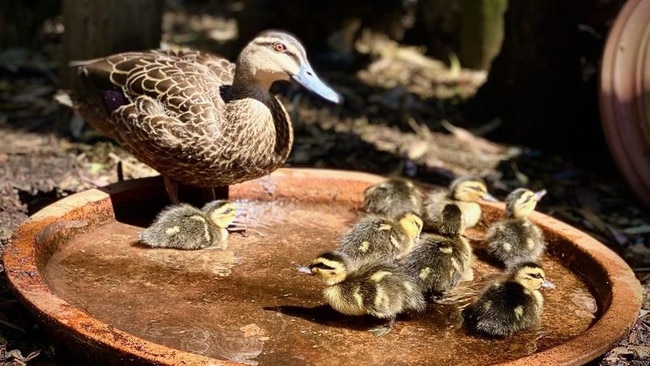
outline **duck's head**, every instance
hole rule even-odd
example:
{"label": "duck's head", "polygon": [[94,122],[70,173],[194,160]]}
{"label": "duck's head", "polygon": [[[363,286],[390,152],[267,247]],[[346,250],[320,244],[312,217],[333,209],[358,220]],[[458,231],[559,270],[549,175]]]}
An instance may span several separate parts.
{"label": "duck's head", "polygon": [[319,78],[312,68],[307,58],[305,49],[295,36],[282,31],[269,30],[261,33],[245,46],[237,59],[236,78],[242,78],[248,82],[254,81],[267,91],[273,83],[280,80],[295,81],[320,97],[338,104],[342,100],[337,93],[323,82]]}
{"label": "duck's head", "polygon": [[554,284],[546,279],[545,271],[537,264],[533,262],[524,262],[516,265],[510,269],[510,279],[514,280],[529,290],[534,291],[540,289],[541,287],[548,288],[555,288]]}
{"label": "duck's head", "polygon": [[494,197],[488,193],[486,184],[482,179],[471,176],[463,176],[452,181],[449,187],[450,193],[452,198],[460,201],[471,202],[476,202],[480,200],[493,201],[497,201]]}
{"label": "duck's head", "polygon": [[335,251],[330,251],[322,254],[315,259],[307,266],[299,267],[297,272],[305,274],[314,275],[320,278],[328,286],[334,285],[344,281],[350,268],[350,259],[343,253]]}
{"label": "duck's head", "polygon": [[233,204],[226,200],[216,200],[207,203],[202,207],[202,211],[205,213],[209,220],[213,222],[217,227],[226,229],[234,220],[236,215],[236,209]]}
{"label": "duck's head", "polygon": [[456,204],[451,203],[446,205],[445,205],[442,211],[442,218],[441,222],[440,227],[437,228],[440,233],[446,235],[457,235],[463,233],[465,229],[465,222],[462,211]]}
{"label": "duck's head", "polygon": [[523,188],[518,188],[511,192],[505,199],[506,205],[506,213],[508,217],[517,218],[521,218],[526,216],[535,210],[538,201],[547,193],[543,190],[536,192]]}

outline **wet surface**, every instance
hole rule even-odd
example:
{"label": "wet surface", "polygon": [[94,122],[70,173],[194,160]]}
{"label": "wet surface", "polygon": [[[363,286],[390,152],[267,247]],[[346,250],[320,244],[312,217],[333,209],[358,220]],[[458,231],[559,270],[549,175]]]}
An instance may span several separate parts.
{"label": "wet surface", "polygon": [[[508,361],[553,347],[584,332],[597,318],[598,305],[584,282],[553,258],[545,254],[540,263],[557,289],[544,291],[546,302],[541,327],[506,339],[486,339],[467,334],[463,328],[460,312],[486,284],[500,273],[500,269],[482,260],[481,229],[469,232],[477,257],[473,264],[474,281],[462,283],[444,304],[430,304],[425,313],[400,317],[391,333],[378,339],[366,330],[381,323],[369,317],[348,317],[340,315],[324,304],[321,294],[323,284],[314,278],[297,274],[296,267],[307,263],[321,252],[335,247],[340,237],[357,217],[357,212],[340,203],[307,203],[279,200],[274,202],[238,201],[237,206],[247,213],[248,234],[231,233],[226,250],[207,249],[191,251],[144,248],[137,243],[137,235],[154,214],[120,219],[73,238],[51,257],[44,271],[49,286],[57,295],[96,318],[131,334],[170,347],[219,359],[226,359],[247,364],[322,365],[340,364],[377,365],[455,364],[482,365]],[[556,248],[563,243],[549,243]]]}

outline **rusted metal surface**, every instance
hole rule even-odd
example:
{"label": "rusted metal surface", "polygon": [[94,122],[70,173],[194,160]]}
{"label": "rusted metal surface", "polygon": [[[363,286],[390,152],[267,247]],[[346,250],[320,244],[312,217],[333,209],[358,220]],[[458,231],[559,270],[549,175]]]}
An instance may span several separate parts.
{"label": "rusted metal surface", "polygon": [[504,363],[510,365],[539,364],[582,364],[602,354],[625,335],[636,319],[641,305],[641,289],[630,268],[613,252],[581,231],[537,212],[530,218],[544,229],[549,242],[549,254],[540,261],[558,290],[545,292],[546,302],[541,328],[507,340],[488,340],[467,335],[460,326],[459,310],[489,280],[501,271],[481,259],[481,234],[487,225],[503,216],[503,204],[486,204],[484,220],[475,231],[468,232],[477,256],[474,281],[463,285],[457,294],[457,304],[431,305],[424,314],[400,317],[393,332],[379,340],[364,330],[376,323],[372,319],[343,317],[324,305],[320,292],[323,286],[310,277],[296,275],[295,268],[332,246],[358,214],[364,188],[384,178],[361,173],[323,170],[281,169],[268,177],[231,187],[230,198],[246,211],[249,222],[249,235],[231,234],[227,250],[182,251],[144,248],[137,244],[137,234],[166,202],[161,179],[143,179],[113,185],[103,191],[92,190],[71,196],[39,212],[18,228],[3,258],[9,282],[23,302],[86,360],[100,363],[189,365],[260,364],[410,364],[453,363],[461,360],[466,364]]}

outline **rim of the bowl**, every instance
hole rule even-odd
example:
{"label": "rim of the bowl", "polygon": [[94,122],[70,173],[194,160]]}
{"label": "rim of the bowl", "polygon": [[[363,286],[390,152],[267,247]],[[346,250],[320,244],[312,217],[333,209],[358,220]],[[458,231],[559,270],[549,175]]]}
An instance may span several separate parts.
{"label": "rim of the bowl", "polygon": [[[75,210],[87,205],[95,205],[95,213],[112,209],[111,197],[145,184],[153,185],[151,177],[112,184],[102,190],[92,189],[71,195],[54,203],[33,215],[17,229],[5,250],[3,259],[6,275],[13,290],[28,308],[38,314],[42,321],[49,321],[107,349],[113,349],[122,355],[161,365],[241,365],[235,362],[211,358],[161,345],[129,334],[94,318],[60,298],[50,289],[38,270],[34,245],[37,235],[42,228],[56,221],[58,217],[71,214]],[[503,363],[503,365],[526,365],[530,364],[577,365],[583,364],[603,354],[628,333],[638,316],[642,301],[640,284],[630,267],[614,252],[585,233],[542,213],[532,212],[531,219],[543,227],[552,228],[556,234],[573,243],[581,253],[590,257],[606,274],[611,286],[611,303],[596,322],[586,331],[562,344],[531,355]],[[370,185],[386,178],[381,176],[359,172],[301,168],[282,168],[271,174],[272,179],[289,181],[293,178],[304,180],[321,179],[339,181],[352,181]],[[503,210],[503,203],[485,203],[495,208]]]}
{"label": "rim of the bowl", "polygon": [[628,0],[621,9],[608,35],[602,58],[599,84],[599,96],[602,126],[612,157],[630,187],[646,205],[650,208],[650,158],[647,153],[650,149],[650,118],[648,118],[650,109],[649,99],[644,94],[650,89],[650,63],[648,59],[650,52],[650,0]]}

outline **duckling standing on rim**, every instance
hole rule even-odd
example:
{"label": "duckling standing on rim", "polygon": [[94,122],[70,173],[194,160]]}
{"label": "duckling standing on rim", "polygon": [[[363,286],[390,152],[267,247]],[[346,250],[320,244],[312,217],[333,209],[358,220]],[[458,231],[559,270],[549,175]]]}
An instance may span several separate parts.
{"label": "duckling standing on rim", "polygon": [[367,263],[357,267],[352,259],[343,252],[331,251],[322,254],[308,266],[298,268],[299,272],[317,276],[327,285],[323,292],[326,301],[334,309],[342,314],[356,316],[369,315],[382,319],[389,319],[385,325],[371,330],[374,335],[378,337],[385,335],[393,328],[396,317],[400,314],[406,312],[420,312],[425,309],[426,303],[420,290],[411,277],[406,274],[399,266],[385,262]]}
{"label": "duckling standing on rim", "polygon": [[420,217],[412,213],[406,213],[395,219],[372,214],[362,216],[356,223],[342,238],[337,250],[345,253],[355,261],[361,262],[392,261],[402,258],[413,249],[422,228],[422,221]]}
{"label": "duckling standing on rim", "polygon": [[217,200],[208,203],[200,210],[188,204],[179,204],[169,206],[159,213],[153,223],[140,234],[140,241],[144,244],[151,247],[185,249],[191,250],[212,247],[219,249],[225,249],[228,235],[227,227],[234,221],[236,209],[230,202],[223,200]]}
{"label": "duckling standing on rim", "polygon": [[410,212],[420,215],[422,214],[423,193],[410,181],[403,178],[391,178],[367,188],[363,191],[364,199],[364,208],[366,212],[390,217],[394,218]]}
{"label": "duckling standing on rim", "polygon": [[464,229],[464,222],[460,208],[455,204],[447,204],[442,211],[443,223],[440,229],[440,234],[422,234],[414,250],[405,257],[403,264],[405,269],[415,280],[427,298],[440,299],[446,291],[450,290],[463,280],[471,280],[473,276],[473,271],[471,267],[472,255],[472,249],[469,243],[461,234]]}
{"label": "duckling standing on rim", "polygon": [[424,201],[424,209],[423,218],[425,225],[425,229],[431,229],[437,232],[442,224],[443,219],[441,213],[446,204],[451,203],[455,203],[462,211],[465,223],[465,228],[469,228],[473,227],[479,222],[482,213],[481,206],[477,203],[479,200],[496,201],[494,197],[488,193],[486,184],[482,179],[471,176],[464,176],[456,179],[451,182],[448,189],[435,191],[428,194]]}
{"label": "duckling standing on rim", "polygon": [[521,261],[536,261],[544,251],[546,247],[542,231],[534,224],[528,220],[527,215],[534,210],[539,200],[546,194],[545,190],[534,192],[524,188],[517,188],[506,197],[506,218],[490,226],[486,234],[487,252],[489,256],[507,267]]}
{"label": "duckling standing on rim", "polygon": [[207,189],[214,195],[213,187],[222,187],[267,175],[284,164],[292,148],[293,132],[289,116],[280,101],[268,91],[275,81],[292,80],[327,100],[336,103],[340,101],[339,95],[320,80],[307,60],[305,49],[293,35],[279,31],[264,31],[243,48],[235,64],[221,57],[196,51],[157,50],[121,53],[102,58],[74,63],[83,82],[83,89],[74,93],[62,91],[56,99],[73,108],[89,123],[105,135],[113,139],[137,158],[159,172],[165,179],[165,186],[172,203],[178,203],[178,183]]}
{"label": "duckling standing on rim", "polygon": [[496,281],[488,286],[476,301],[465,309],[465,318],[470,329],[481,334],[499,337],[508,336],[536,325],[539,323],[543,309],[544,300],[540,287],[551,288],[556,287],[546,279],[544,270],[534,262],[522,262],[512,267],[508,273],[505,279]]}

